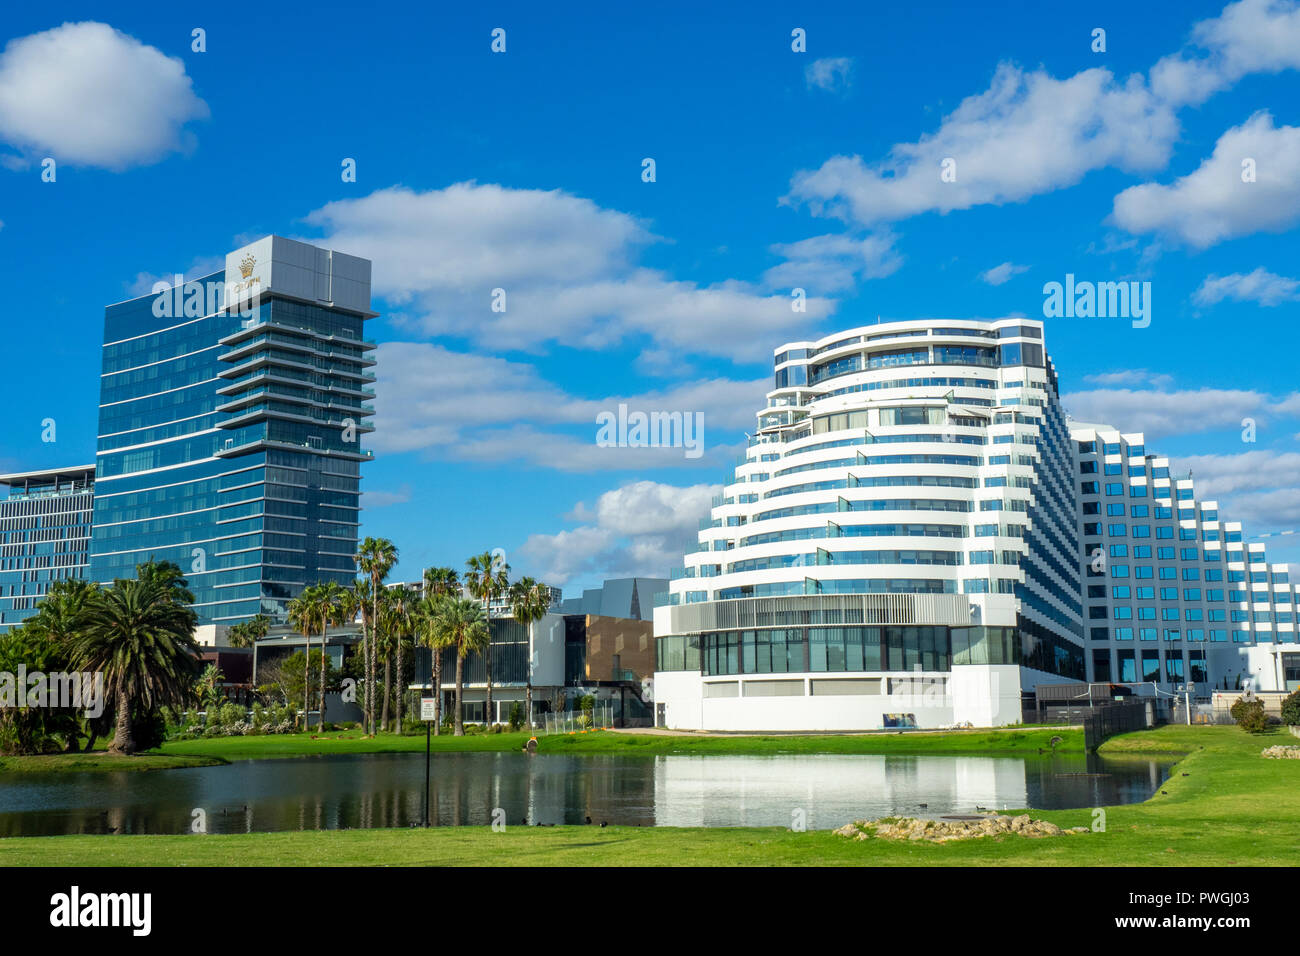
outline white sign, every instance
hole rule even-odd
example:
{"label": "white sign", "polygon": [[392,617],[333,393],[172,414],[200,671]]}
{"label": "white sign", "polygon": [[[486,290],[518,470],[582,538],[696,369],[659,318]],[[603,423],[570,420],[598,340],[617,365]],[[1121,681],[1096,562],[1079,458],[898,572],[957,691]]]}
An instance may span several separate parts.
{"label": "white sign", "polygon": [[435,708],[436,698],[430,697],[421,697],[420,718],[423,721],[433,721],[435,718]]}

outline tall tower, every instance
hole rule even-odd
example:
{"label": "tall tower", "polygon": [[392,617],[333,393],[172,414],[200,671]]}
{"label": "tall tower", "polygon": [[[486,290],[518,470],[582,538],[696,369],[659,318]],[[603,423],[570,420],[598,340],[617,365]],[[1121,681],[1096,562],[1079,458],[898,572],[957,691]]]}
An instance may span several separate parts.
{"label": "tall tower", "polygon": [[225,270],[189,282],[159,283],[151,294],[106,308],[90,578],[102,582],[133,575],[136,564],[151,559],[174,561],[182,568],[195,595],[200,624],[234,624],[261,612],[282,620],[287,602],[305,586],[326,580],[352,581],[359,520],[360,466],[372,456],[360,443],[370,427],[374,345],[366,340],[363,325],[370,317],[370,261],[271,235],[227,254]]}
{"label": "tall tower", "polygon": [[32,615],[55,581],[85,577],[89,554],[94,488],[94,465],[0,475],[0,488],[6,492],[0,499],[0,635]]}
{"label": "tall tower", "polygon": [[1056,373],[1044,350],[1042,322],[1011,318],[992,322],[949,320],[898,322],[869,326],[775,350],[775,382],[748,448],[670,587],[669,604],[654,612],[659,656],[655,695],[670,726],[767,729],[862,729],[888,725],[891,719],[931,726],[966,720],[982,725],[1019,721],[1021,692],[1039,680],[1080,680],[1085,674],[1073,449],[1058,400]]}

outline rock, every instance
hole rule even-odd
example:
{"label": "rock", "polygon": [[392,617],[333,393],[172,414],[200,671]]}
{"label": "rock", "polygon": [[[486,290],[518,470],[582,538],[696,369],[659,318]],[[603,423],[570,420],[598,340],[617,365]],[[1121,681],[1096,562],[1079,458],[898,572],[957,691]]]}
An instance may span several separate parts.
{"label": "rock", "polygon": [[1084,826],[1065,829],[1050,821],[1034,820],[1028,813],[1015,816],[995,815],[975,821],[940,821],[915,818],[883,818],[879,820],[860,820],[833,830],[834,834],[862,841],[873,838],[941,843],[1011,833],[1032,839],[1050,838],[1067,834],[1082,834],[1090,831]]}
{"label": "rock", "polygon": [[1275,745],[1267,748],[1262,751],[1262,756],[1272,759],[1300,759],[1300,747],[1292,746]]}

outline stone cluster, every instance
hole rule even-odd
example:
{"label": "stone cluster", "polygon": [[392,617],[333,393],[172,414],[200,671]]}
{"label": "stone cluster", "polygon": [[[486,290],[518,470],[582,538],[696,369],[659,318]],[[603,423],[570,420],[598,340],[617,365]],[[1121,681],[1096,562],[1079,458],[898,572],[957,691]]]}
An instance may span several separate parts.
{"label": "stone cluster", "polygon": [[1262,751],[1262,756],[1275,759],[1300,759],[1300,746],[1289,746],[1275,745],[1267,748]]}
{"label": "stone cluster", "polygon": [[1033,838],[1085,833],[1089,830],[1083,826],[1066,829],[1045,820],[1034,820],[1027,814],[1018,815],[992,814],[977,820],[934,820],[914,818],[886,818],[856,821],[834,830],[835,834],[858,840],[865,840],[874,837],[899,840],[924,841],[939,843],[1006,834],[1013,834]]}

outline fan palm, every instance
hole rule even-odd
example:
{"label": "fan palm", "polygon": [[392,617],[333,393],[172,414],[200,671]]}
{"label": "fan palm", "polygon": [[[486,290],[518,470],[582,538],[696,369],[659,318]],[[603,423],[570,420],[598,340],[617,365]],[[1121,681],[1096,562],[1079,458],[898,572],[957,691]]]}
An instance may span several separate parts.
{"label": "fan palm", "polygon": [[303,708],[304,730],[309,726],[310,692],[310,654],[311,638],[316,622],[316,588],[312,586],[305,589],[288,603],[287,610],[289,623],[303,634],[305,639],[304,660],[304,693]]}
{"label": "fan palm", "polygon": [[340,614],[339,603],[344,590],[338,582],[330,580],[322,583],[317,586],[312,600],[316,622],[321,626],[322,635],[319,692],[319,726],[323,728],[325,721],[327,672],[328,668],[328,628],[333,624],[340,623]]}
{"label": "fan palm", "polygon": [[414,590],[405,586],[399,586],[390,589],[390,599],[392,619],[394,627],[396,647],[396,677],[397,683],[396,706],[396,729],[399,734],[402,730],[403,710],[407,689],[404,679],[404,651],[418,615],[418,596]]}
{"label": "fan palm", "polygon": [[[508,574],[510,566],[502,559],[498,558],[491,552],[485,552],[467,559],[466,583],[472,595],[483,602],[489,634],[491,622],[491,607],[494,600],[505,594],[509,586]],[[485,720],[488,728],[494,723],[491,645],[490,639],[483,650],[485,664],[486,706]]]}
{"label": "fan palm", "polygon": [[[344,626],[354,625],[361,614],[364,603],[362,596],[362,581],[355,581],[353,586],[341,588],[337,601],[338,623]],[[364,627],[362,650],[364,654]]]}
{"label": "fan palm", "polygon": [[132,732],[132,708],[148,713],[164,706],[183,708],[200,667],[193,636],[197,615],[188,607],[194,599],[179,568],[175,564],[151,562],[138,566],[136,579],[116,579],[112,586],[99,592],[89,625],[72,640],[71,650],[78,667],[103,673],[107,696],[116,702],[117,716],[112,752],[130,754],[136,750]]}
{"label": "fan palm", "polygon": [[433,599],[434,605],[431,610],[430,635],[435,648],[454,647],[456,652],[454,735],[464,736],[463,715],[463,679],[464,659],[468,653],[486,648],[489,640],[489,633],[481,606],[474,600],[444,596]]}
{"label": "fan palm", "polygon": [[378,727],[387,731],[390,706],[390,695],[392,679],[392,661],[394,644],[400,639],[398,616],[399,612],[393,588],[385,588],[381,599],[377,631],[378,635],[378,654],[383,660],[383,683],[382,702]]}
{"label": "fan palm", "polygon": [[371,587],[372,610],[370,630],[371,636],[366,651],[367,694],[366,701],[369,714],[369,733],[374,735],[374,689],[377,655],[375,628],[378,622],[381,585],[398,560],[398,550],[391,540],[367,536],[362,542],[354,559],[359,569],[370,577]]}
{"label": "fan palm", "polygon": [[227,637],[232,647],[250,647],[258,639],[266,636],[269,632],[271,621],[267,615],[259,613],[255,617],[232,626],[229,631]]}
{"label": "fan palm", "polygon": [[431,687],[434,698],[434,719],[433,734],[439,735],[442,718],[442,698],[441,683],[442,661],[441,648],[435,647],[430,636],[429,625],[437,598],[444,596],[456,596],[460,594],[461,585],[456,571],[450,567],[425,568],[423,579],[425,599],[419,604],[419,620],[425,643],[431,650]]}
{"label": "fan palm", "polygon": [[513,618],[528,629],[529,645],[526,673],[526,687],[525,718],[530,729],[533,725],[533,712],[532,705],[533,693],[532,679],[534,647],[534,625],[544,617],[550,608],[550,592],[546,586],[530,577],[524,575],[511,588],[509,596]]}

